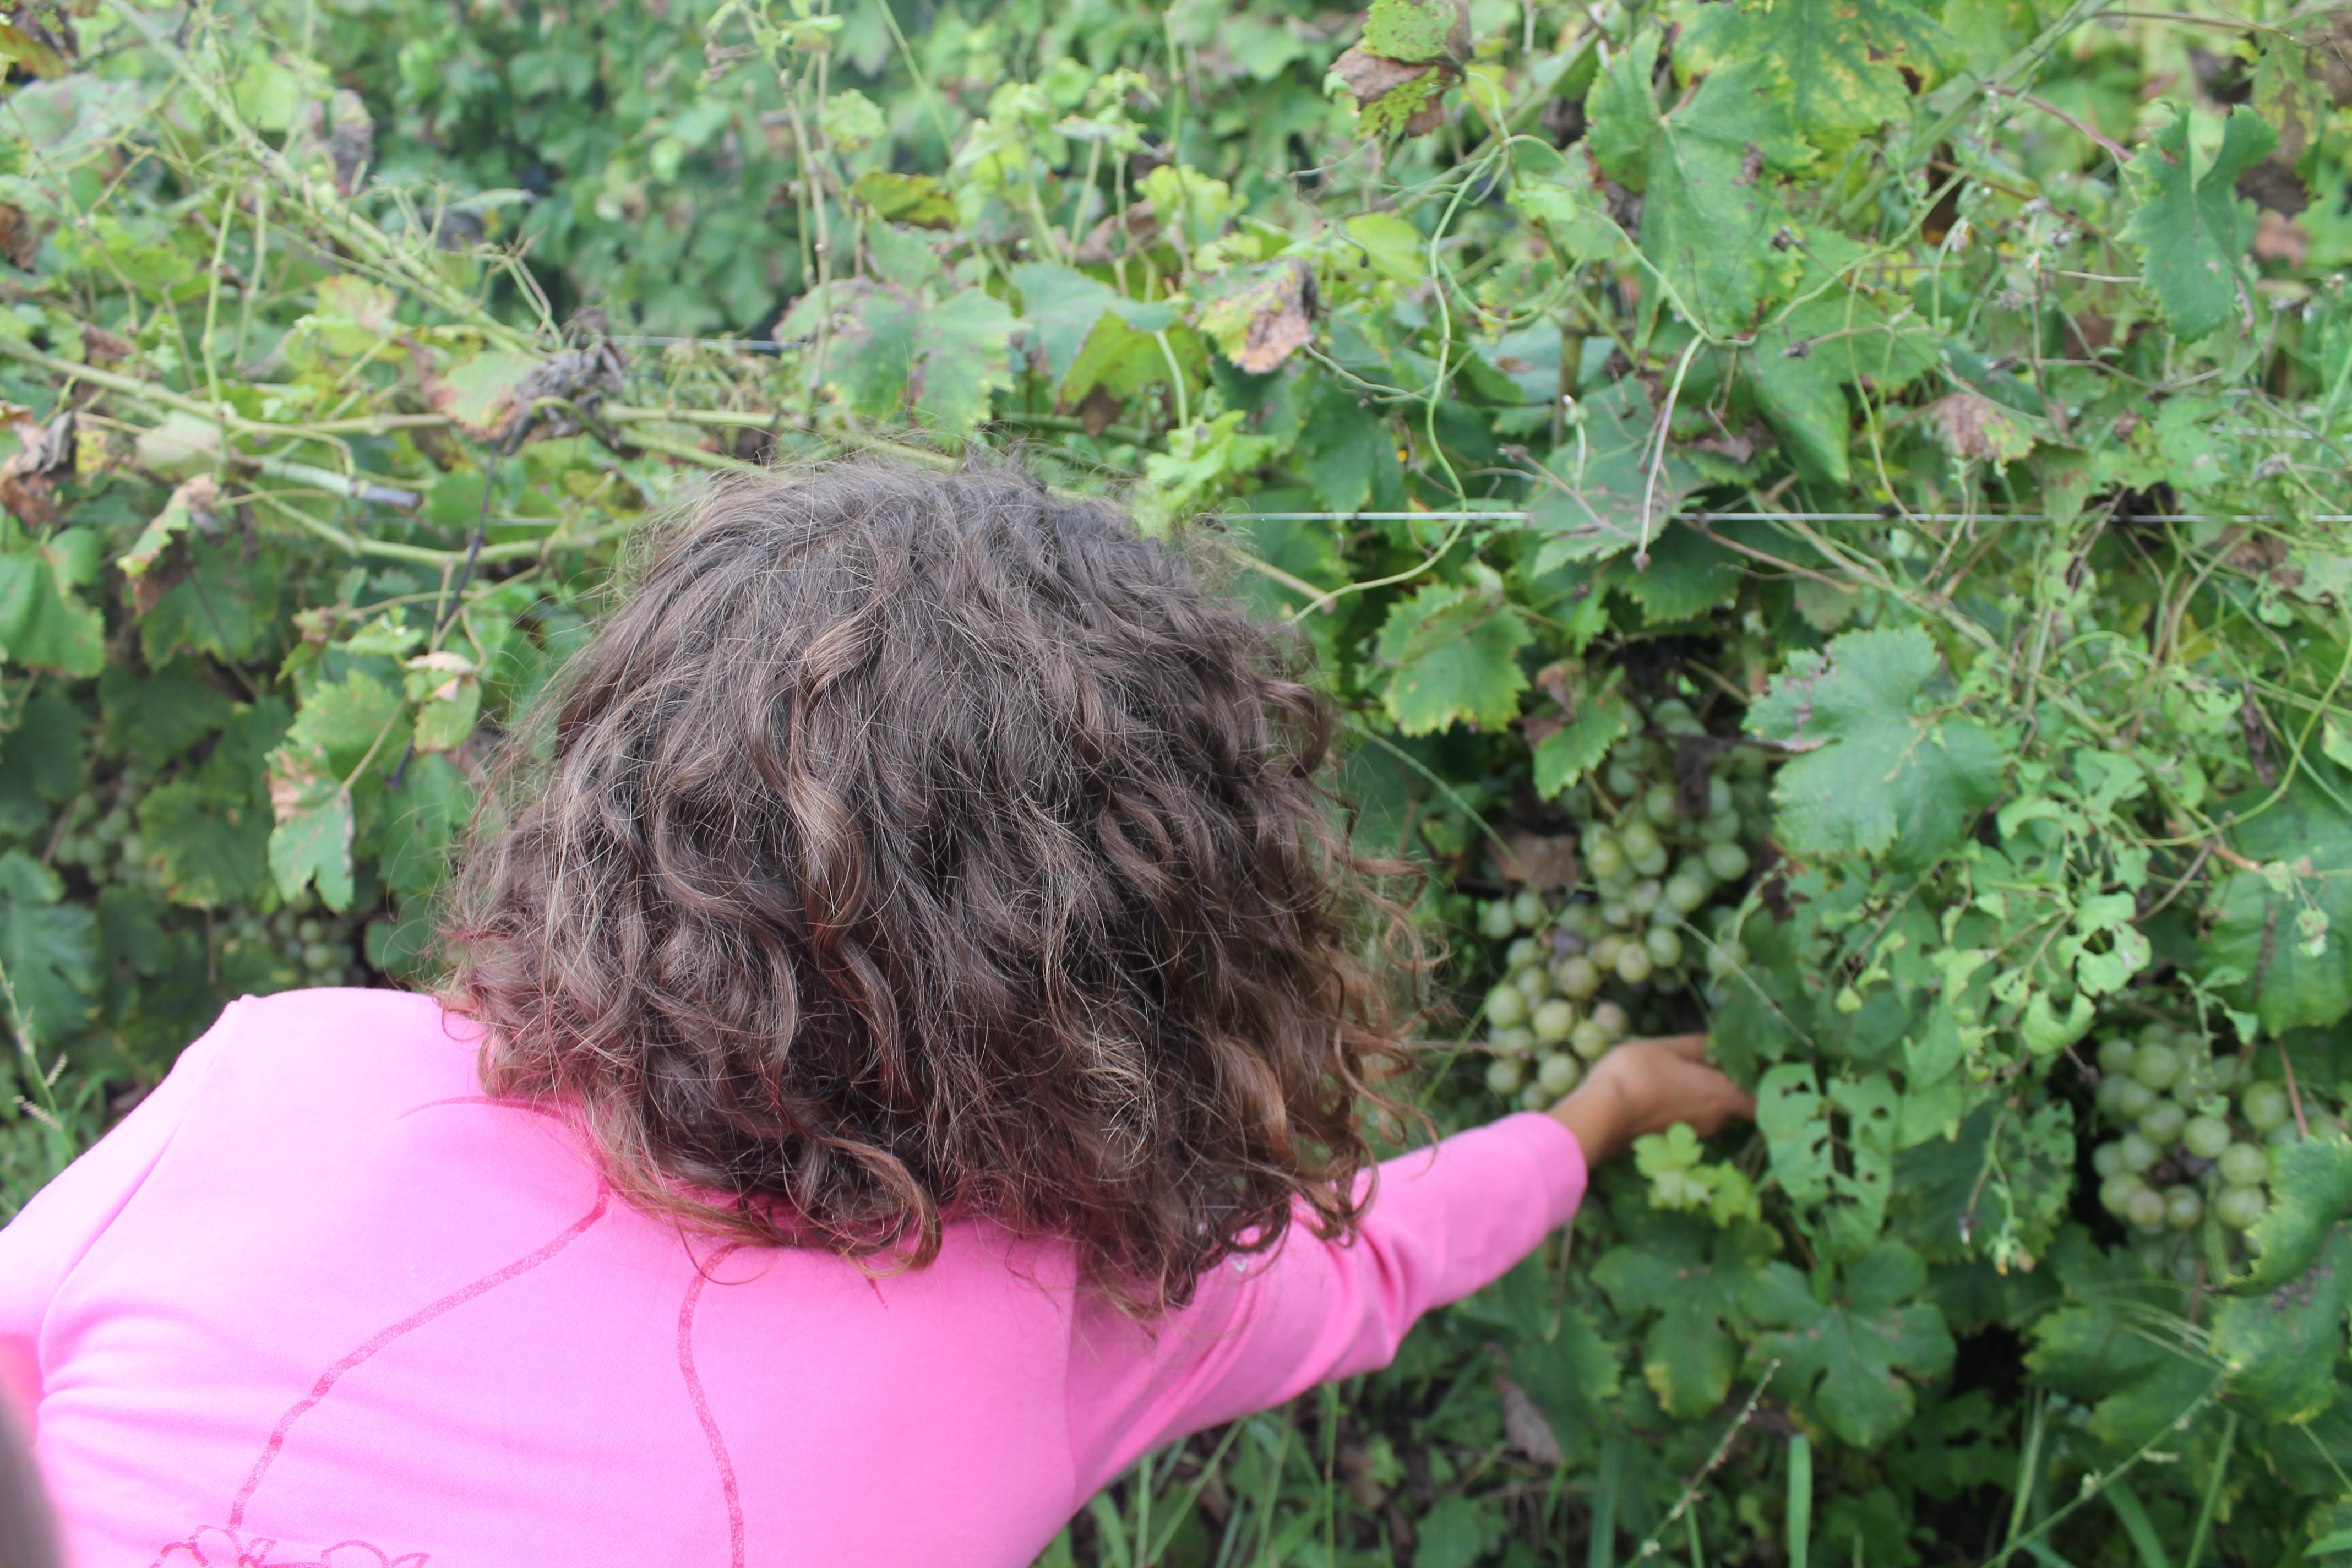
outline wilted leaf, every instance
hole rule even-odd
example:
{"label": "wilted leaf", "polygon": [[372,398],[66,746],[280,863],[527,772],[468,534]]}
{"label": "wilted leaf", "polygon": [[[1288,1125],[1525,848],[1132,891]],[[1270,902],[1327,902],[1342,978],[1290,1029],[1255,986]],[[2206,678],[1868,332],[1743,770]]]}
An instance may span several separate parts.
{"label": "wilted leaf", "polygon": [[1958,391],[1945,396],[1927,408],[1927,417],[1946,447],[1957,456],[1974,460],[1990,461],[2000,467],[2022,458],[2030,453],[2036,438],[2021,415],[1976,392]]}
{"label": "wilted leaf", "polygon": [[1442,96],[1460,77],[1459,70],[1444,60],[1416,64],[1398,61],[1358,47],[1345,50],[1334,62],[1328,74],[1353,97],[1358,110],[1360,129],[1369,135],[1390,137],[1426,134],[1443,122]]}
{"label": "wilted leaf", "polygon": [[851,194],[886,222],[934,229],[949,229],[957,223],[957,213],[953,198],[934,176],[921,174],[902,174],[885,170],[870,170],[859,176],[851,188]]}
{"label": "wilted leaf", "polygon": [[1267,263],[1252,281],[1211,303],[1201,323],[1228,358],[1244,370],[1256,374],[1271,372],[1312,339],[1311,319],[1315,309],[1315,286],[1312,272],[1303,260],[1293,258]]}

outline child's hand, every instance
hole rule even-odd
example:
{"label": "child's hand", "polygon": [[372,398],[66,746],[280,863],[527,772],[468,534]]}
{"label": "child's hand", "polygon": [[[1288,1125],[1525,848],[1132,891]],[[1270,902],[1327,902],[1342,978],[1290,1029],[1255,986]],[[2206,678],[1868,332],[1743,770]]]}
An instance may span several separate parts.
{"label": "child's hand", "polygon": [[1549,1112],[1577,1135],[1590,1166],[1622,1155],[1637,1137],[1687,1121],[1700,1137],[1709,1136],[1733,1117],[1752,1118],[1756,1102],[1705,1060],[1706,1037],[1698,1034],[1668,1037],[1628,1040],[1601,1058],[1579,1087]]}

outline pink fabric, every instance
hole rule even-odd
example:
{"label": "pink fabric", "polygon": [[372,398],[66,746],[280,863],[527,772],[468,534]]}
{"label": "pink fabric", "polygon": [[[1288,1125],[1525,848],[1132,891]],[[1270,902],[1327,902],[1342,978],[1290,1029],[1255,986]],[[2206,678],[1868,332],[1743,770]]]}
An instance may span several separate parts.
{"label": "pink fabric", "polygon": [[691,1563],[1026,1564],[1096,1489],[1150,1447],[1388,1362],[1416,1316],[1492,1280],[1575,1212],[1586,1178],[1576,1141],[1549,1117],[1521,1114],[1387,1164],[1360,1241],[1342,1248],[1296,1233],[1274,1258],[1224,1266],[1152,1337],[1073,1289],[1069,1253],[975,1223],[952,1226],[932,1268],[877,1279],[826,1255],[719,1245],[637,1213],[607,1192],[562,1120],[481,1095],[472,1026],[417,995],[316,990],[236,1003],[126,1121],[0,1231],[0,1382],[36,1398],[37,1450],[67,1516],[77,1568]]}

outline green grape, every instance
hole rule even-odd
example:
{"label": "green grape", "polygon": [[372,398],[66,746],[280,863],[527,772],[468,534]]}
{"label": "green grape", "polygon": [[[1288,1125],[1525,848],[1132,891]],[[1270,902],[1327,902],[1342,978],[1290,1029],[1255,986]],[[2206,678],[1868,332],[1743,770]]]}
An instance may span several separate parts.
{"label": "green grape", "polygon": [[1706,812],[1710,819],[1734,810],[1730,785],[1719,776],[1709,779]]}
{"label": "green grape", "polygon": [[1657,909],[1663,898],[1663,884],[1655,879],[1647,879],[1636,884],[1630,893],[1626,901],[1636,917],[1648,917]]}
{"label": "green grape", "polygon": [[1564,906],[1556,918],[1557,927],[1572,932],[1589,941],[1599,934],[1601,925],[1598,905],[1588,901],[1579,901]]}
{"label": "green grape", "polygon": [[2258,1186],[2266,1182],[2270,1174],[2270,1160],[2260,1147],[2247,1142],[2232,1142],[2217,1157],[2217,1167],[2223,1182],[2233,1186]]}
{"label": "green grape", "polygon": [[1539,1082],[1529,1082],[1517,1097],[1517,1102],[1520,1110],[1528,1111],[1541,1111],[1547,1110],[1552,1102],[1553,1097],[1547,1093]]}
{"label": "green grape", "polygon": [[1559,961],[1553,967],[1555,981],[1563,995],[1577,1000],[1583,1000],[1596,994],[1603,982],[1600,968],[1593,959],[1583,954],[1575,954]]}
{"label": "green grape", "polygon": [[1738,813],[1732,810],[1724,810],[1712,813],[1700,826],[1700,838],[1708,844],[1726,843],[1736,840],[1743,830],[1743,823]]}
{"label": "green grape", "polygon": [[1551,978],[1548,969],[1538,964],[1533,964],[1518,971],[1512,978],[1512,982],[1526,996],[1531,1006],[1549,998],[1552,989]]}
{"label": "green grape", "polygon": [[1662,828],[1667,827],[1681,817],[1675,787],[1672,784],[1662,783],[1653,786],[1643,796],[1642,805],[1643,815],[1654,824]]}
{"label": "green grape", "polygon": [[2168,1206],[2164,1196],[2153,1189],[2143,1186],[2129,1197],[2125,1205],[2123,1215],[2131,1225],[2145,1231],[2159,1227],[2166,1222]]}
{"label": "green grape", "polygon": [[1490,1029],[1485,1039],[1490,1050],[1498,1055],[1525,1057],[1533,1053],[1537,1043],[1532,1031],[1525,1026],[1509,1029]]}
{"label": "green grape", "polygon": [[2122,1152],[2118,1143],[2108,1142],[2098,1144],[2093,1151],[2093,1167],[2103,1181],[2113,1177],[2122,1171]]}
{"label": "green grape", "polygon": [[2176,1102],[2167,1100],[2158,1102],[2138,1119],[2137,1127],[2142,1136],[2159,1147],[2168,1147],[2179,1138],[2188,1120],[2187,1111]]}
{"label": "green grape", "polygon": [[1737,973],[1747,962],[1749,955],[1742,943],[1735,940],[1727,943],[1719,942],[1709,946],[1706,952],[1706,963],[1709,974],[1723,977]]}
{"label": "green grape", "polygon": [[2097,1065],[2102,1074],[2112,1077],[2130,1075],[2136,1048],[2130,1041],[2118,1037],[2111,1037],[2102,1042],[2098,1047]]}
{"label": "green grape", "polygon": [[1706,885],[1678,870],[1664,884],[1663,891],[1664,902],[1679,913],[1689,914],[1706,903],[1710,890]]}
{"label": "green grape", "polygon": [[2203,1160],[2217,1160],[2232,1145],[2231,1130],[2227,1122],[2216,1117],[2201,1114],[2188,1120],[2180,1133],[2181,1143],[2192,1156]]}
{"label": "green grape", "polygon": [[1617,877],[1596,880],[1596,886],[1601,901],[1622,900],[1636,880],[1636,873],[1629,863]]}
{"label": "green grape", "polygon": [[1733,882],[1746,876],[1750,868],[1750,859],[1746,850],[1735,842],[1719,842],[1709,845],[1706,852],[1706,861],[1708,870],[1721,882]]}
{"label": "green grape", "polygon": [[2291,1120],[2263,1134],[2263,1143],[2273,1146],[2284,1146],[2302,1142],[2304,1135],[2302,1130]]}
{"label": "green grape", "polygon": [[2124,1120],[2135,1121],[2153,1108],[2158,1099],[2158,1092],[2135,1078],[2117,1079],[2116,1110]]}
{"label": "green grape", "polygon": [[1515,972],[1536,961],[1540,949],[1538,942],[1532,937],[1521,937],[1513,941],[1506,950],[1505,963],[1507,970]]}
{"label": "green grape", "polygon": [[2168,1272],[2178,1282],[2185,1285],[2196,1282],[2200,1269],[2200,1259],[2195,1249],[2182,1248],[2173,1252],[2167,1266]]}
{"label": "green grape", "polygon": [[1579,1019],[1576,1010],[1569,1001],[1555,998],[1545,1002],[1534,1011],[1528,1026],[1538,1042],[1546,1045],[1558,1045],[1566,1041]]}
{"label": "green grape", "polygon": [[1646,949],[1657,966],[1670,969],[1680,963],[1684,954],[1684,944],[1678,932],[1670,927],[1655,926],[1648,932],[1644,940]]}
{"label": "green grape", "polygon": [[304,966],[315,972],[322,972],[341,967],[342,956],[334,946],[322,942],[307,944],[301,952]]}
{"label": "green grape", "polygon": [[2137,1174],[2126,1171],[2105,1179],[2099,1189],[2099,1201],[2108,1213],[2122,1216],[2134,1193],[2147,1190]]}
{"label": "green grape", "polygon": [[1477,927],[1480,934],[1491,940],[1500,940],[1510,936],[1517,928],[1508,900],[1494,900],[1482,903],[1478,908]]}
{"label": "green grape", "polygon": [[2214,1204],[2215,1212],[2223,1225],[2237,1231],[2250,1229],[2267,1214],[2269,1206],[2268,1195],[2260,1187],[2242,1185],[2230,1185],[2224,1187]]}
{"label": "green grape", "polygon": [[1660,877],[1664,873],[1669,862],[1668,852],[1663,845],[1659,845],[1645,855],[1636,858],[1633,862],[1633,869],[1643,877],[1651,878]]}
{"label": "green grape", "polygon": [[1594,942],[1591,951],[1591,961],[1600,971],[1606,973],[1614,971],[1618,958],[1626,945],[1626,938],[1613,933],[1603,936]]}
{"label": "green grape", "polygon": [[1628,869],[1626,856],[1615,838],[1596,834],[1586,840],[1585,865],[1598,880],[1606,881]]}
{"label": "green grape", "polygon": [[2141,1046],[2158,1045],[2169,1047],[2173,1044],[2174,1030],[2168,1021],[2156,1020],[2143,1025],[2137,1032],[2137,1041]]}
{"label": "green grape", "polygon": [[1485,1014],[1490,1024],[1498,1028],[1514,1028],[1525,1022],[1530,1010],[1527,994],[1515,984],[1507,982],[1496,986],[1488,994],[1485,1006]]}
{"label": "green grape", "polygon": [[1530,889],[1520,891],[1512,900],[1512,913],[1515,922],[1524,930],[1533,930],[1546,923],[1549,914],[1548,906],[1541,896]]}
{"label": "green grape", "polygon": [[291,940],[296,934],[296,915],[289,910],[280,910],[271,921],[271,930],[274,936],[281,941]]}
{"label": "green grape", "polygon": [[1603,1026],[1589,1016],[1571,1031],[1570,1044],[1576,1054],[1589,1061],[1603,1055],[1612,1043]]}
{"label": "green grape", "polygon": [[1611,1044],[1626,1037],[1630,1030],[1630,1020],[1622,1006],[1612,1001],[1604,1001],[1595,1005],[1591,1015],[1592,1020],[1600,1025]]}
{"label": "green grape", "polygon": [[1662,844],[1657,834],[1648,822],[1636,819],[1625,827],[1620,837],[1620,845],[1629,861],[1638,866],[1644,859],[1659,852]]}
{"label": "green grape", "polygon": [[303,919],[299,924],[294,934],[305,944],[318,943],[325,937],[325,928],[318,919]]}
{"label": "green grape", "polygon": [[1524,1067],[1517,1058],[1499,1058],[1489,1063],[1485,1075],[1486,1085],[1490,1091],[1499,1096],[1508,1096],[1519,1091],[1524,1077]]}
{"label": "green grape", "polygon": [[2288,1122],[2293,1115],[2291,1103],[2284,1085],[2273,1080],[2265,1080],[2248,1086],[2240,1096],[2240,1110],[2244,1119],[2256,1131],[2267,1133]]}
{"label": "green grape", "polygon": [[1633,796],[1642,788],[1642,775],[1636,768],[1624,763],[1614,763],[1610,765],[1605,773],[1605,780],[1611,795],[1622,800]]}
{"label": "green grape", "polygon": [[2144,1173],[2158,1163],[2162,1152],[2157,1145],[2137,1132],[2127,1132],[2120,1141],[2120,1157],[2125,1169],[2137,1173]]}
{"label": "green grape", "polygon": [[1651,722],[1658,728],[1673,733],[1675,724],[1693,721],[1695,716],[1688,704],[1679,698],[1669,697],[1655,704],[1650,710]]}
{"label": "green grape", "polygon": [[2152,1090],[2161,1091],[2167,1089],[2180,1076],[2184,1064],[2181,1055],[2169,1046],[2159,1042],[2144,1042],[2135,1053],[2132,1069],[2132,1077]]}
{"label": "green grape", "polygon": [[1629,900],[1613,900],[1603,902],[1601,907],[1601,918],[1608,926],[1626,929],[1635,923],[1638,916]]}
{"label": "green grape", "polygon": [[1538,1081],[1547,1093],[1556,1097],[1564,1096],[1574,1088],[1581,1075],[1581,1066],[1573,1057],[1554,1052],[1540,1058],[1538,1064]]}
{"label": "green grape", "polygon": [[1628,942],[1619,955],[1616,969],[1617,975],[1628,984],[1642,984],[1649,980],[1655,967],[1654,960],[1646,945]]}
{"label": "green grape", "polygon": [[2168,1188],[2163,1194],[2165,1202],[2165,1223],[2172,1228],[2184,1231],[2195,1227],[2203,1217],[2204,1205],[2202,1196],[2194,1187],[2182,1184]]}

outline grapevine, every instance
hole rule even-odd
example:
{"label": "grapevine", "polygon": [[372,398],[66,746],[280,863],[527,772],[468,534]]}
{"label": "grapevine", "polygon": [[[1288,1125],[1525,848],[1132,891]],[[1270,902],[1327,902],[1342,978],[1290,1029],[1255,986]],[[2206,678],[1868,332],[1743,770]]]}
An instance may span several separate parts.
{"label": "grapevine", "polygon": [[1159,7],[741,0],[650,7],[99,4],[12,10],[0,166],[0,948],[15,1080],[0,1116],[0,1208],[14,1209],[148,1090],[230,999],[308,984],[427,985],[449,857],[490,775],[656,521],[714,475],[865,451],[939,466],[1013,449],[1062,494],[1109,497],[1308,649],[1350,737],[1340,780],[1357,848],[1427,872],[1414,916],[1445,947],[1415,1099],[1442,1131],[1555,1102],[1623,1037],[1700,1030],[1759,1105],[1753,1131],[1645,1138],[1539,1258],[1416,1331],[1391,1372],[1150,1458],[1066,1533],[1050,1562],[1610,1562],[1649,1546],[1741,1563],[2272,1563],[2352,1540],[2352,100],[2336,11],[2035,5],[1376,0],[1358,17],[1289,0]]}

